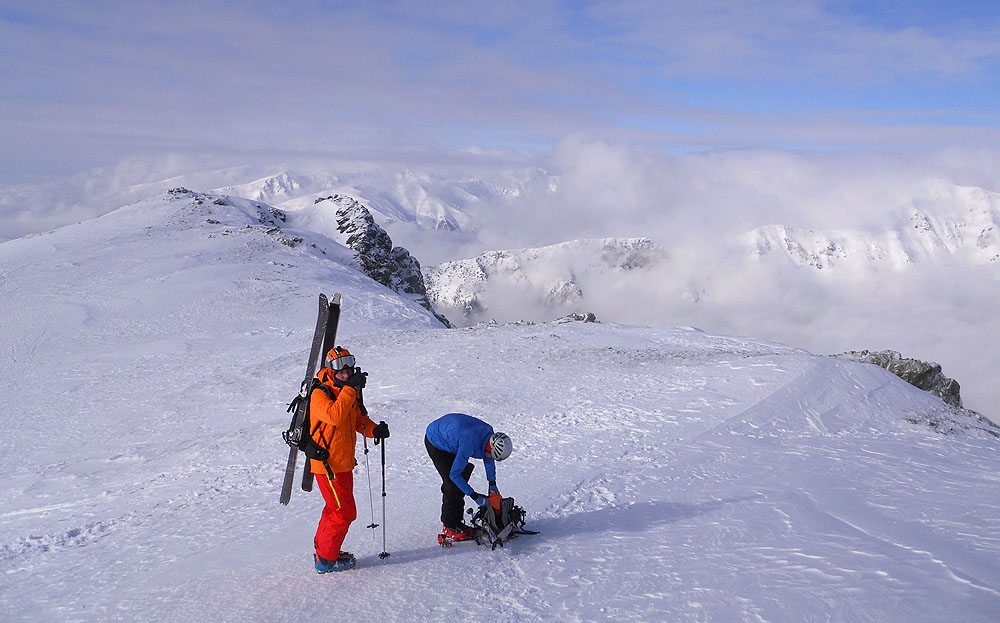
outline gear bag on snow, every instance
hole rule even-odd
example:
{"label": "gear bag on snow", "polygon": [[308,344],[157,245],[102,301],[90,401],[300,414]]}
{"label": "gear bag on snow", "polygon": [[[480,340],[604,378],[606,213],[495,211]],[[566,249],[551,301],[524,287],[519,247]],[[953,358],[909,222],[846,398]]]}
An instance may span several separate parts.
{"label": "gear bag on snow", "polygon": [[523,508],[515,505],[513,498],[509,497],[501,499],[499,512],[490,503],[486,503],[473,516],[471,522],[472,527],[476,529],[476,542],[482,545],[485,540],[494,550],[498,546],[503,547],[505,542],[514,536],[524,534],[529,535],[538,534],[538,532],[524,529],[526,513]]}

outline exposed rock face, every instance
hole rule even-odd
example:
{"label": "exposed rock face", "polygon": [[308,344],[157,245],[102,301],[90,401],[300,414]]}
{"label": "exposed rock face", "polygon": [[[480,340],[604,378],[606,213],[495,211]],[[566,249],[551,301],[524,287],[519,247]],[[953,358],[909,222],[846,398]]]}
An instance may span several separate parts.
{"label": "exposed rock face", "polygon": [[338,230],[347,237],[346,243],[356,254],[356,258],[364,272],[383,285],[395,289],[392,278],[395,266],[391,259],[393,252],[392,240],[385,231],[377,225],[366,208],[355,200],[345,197],[338,197],[334,199],[338,202],[337,217]]}
{"label": "exposed rock face", "polygon": [[555,320],[554,322],[558,324],[562,324],[570,322],[594,323],[598,321],[595,314],[591,312],[587,312],[585,313],[573,313]]}
{"label": "exposed rock face", "polygon": [[365,206],[350,197],[336,195],[328,198],[337,204],[337,222],[339,232],[346,237],[346,245],[355,251],[355,257],[363,271],[373,279],[398,293],[408,295],[415,301],[433,313],[446,326],[451,326],[447,319],[434,311],[427,297],[424,279],[419,262],[403,247],[394,247],[388,234],[375,221]]}
{"label": "exposed rock face", "polygon": [[555,305],[571,303],[578,301],[583,298],[583,293],[572,277],[571,278],[560,282],[553,286],[551,290],[546,295],[544,301],[549,305]]}
{"label": "exposed rock face", "polygon": [[940,397],[943,401],[952,406],[962,408],[959,382],[943,375],[941,366],[936,363],[929,363],[914,359],[902,357],[898,352],[889,350],[874,352],[864,350],[844,353],[839,356],[848,358],[865,363],[877,365],[886,369],[916,387]]}

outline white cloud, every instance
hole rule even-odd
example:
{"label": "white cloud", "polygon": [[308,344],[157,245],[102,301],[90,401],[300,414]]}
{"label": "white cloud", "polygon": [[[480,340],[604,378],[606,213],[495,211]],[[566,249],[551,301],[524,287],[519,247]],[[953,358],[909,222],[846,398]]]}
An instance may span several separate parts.
{"label": "white cloud", "polygon": [[[455,2],[338,3],[334,5],[228,5],[182,2],[161,5],[113,2],[100,5],[36,5],[0,16],[0,70],[6,78],[0,105],[0,140],[8,147],[0,158],[0,181],[8,183],[70,174],[138,154],[168,151],[295,151],[429,149],[551,144],[575,132],[655,149],[753,147],[916,149],[996,144],[995,76],[1000,50],[996,18],[968,24],[944,14],[937,23],[887,25],[814,2],[707,2],[681,8],[670,3],[626,2],[573,7],[542,3],[506,3],[501,7]],[[925,100],[934,100],[930,119],[899,114],[926,108]]]}

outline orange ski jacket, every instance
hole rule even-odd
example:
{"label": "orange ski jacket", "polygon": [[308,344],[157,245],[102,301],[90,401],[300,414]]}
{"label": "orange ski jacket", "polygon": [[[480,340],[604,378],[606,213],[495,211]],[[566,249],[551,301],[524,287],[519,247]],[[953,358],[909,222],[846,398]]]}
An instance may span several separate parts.
{"label": "orange ski jacket", "polygon": [[[357,432],[371,439],[375,425],[367,415],[363,415],[358,399],[358,392],[350,386],[339,387],[334,383],[333,372],[330,368],[322,368],[316,376],[322,384],[331,389],[335,399],[331,399],[326,392],[318,388],[311,393],[310,402],[310,418],[312,429],[311,433],[314,441],[331,452],[327,462],[334,473],[352,471],[356,464],[355,453]],[[310,470],[314,474],[326,474],[326,469],[321,461],[311,460]]]}

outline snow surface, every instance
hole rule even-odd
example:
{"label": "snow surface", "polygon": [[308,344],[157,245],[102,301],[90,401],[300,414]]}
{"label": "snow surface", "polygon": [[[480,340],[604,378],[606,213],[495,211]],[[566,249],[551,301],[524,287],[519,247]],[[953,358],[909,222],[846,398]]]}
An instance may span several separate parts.
{"label": "snow surface", "polygon": [[[301,621],[360,616],[371,620],[639,621],[995,621],[1000,619],[1000,487],[996,434],[881,369],[750,338],[710,335],[693,328],[656,329],[612,324],[570,323],[483,325],[446,331],[426,312],[353,269],[348,251],[329,238],[288,226],[262,203],[182,192],[135,204],[92,221],[0,244],[0,395],[7,433],[0,442],[0,621]],[[364,529],[371,520],[364,455],[355,476],[360,515],[345,544],[360,560],[355,571],[320,576],[312,570],[311,539],[322,504],[319,494],[295,491],[288,508],[277,503],[287,449],[279,437],[289,418],[284,409],[301,379],[319,291],[345,293],[340,337],[371,375],[365,398],[373,417],[389,422],[385,532],[390,558],[380,561],[381,535]],[[541,531],[495,551],[469,544],[438,548],[439,480],[421,444],[425,424],[450,410],[482,417],[513,436],[515,453],[498,467],[499,487],[528,511],[528,527]],[[380,524],[378,453],[370,455],[374,508]],[[473,486],[485,486],[480,465]]]}

